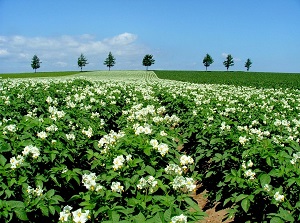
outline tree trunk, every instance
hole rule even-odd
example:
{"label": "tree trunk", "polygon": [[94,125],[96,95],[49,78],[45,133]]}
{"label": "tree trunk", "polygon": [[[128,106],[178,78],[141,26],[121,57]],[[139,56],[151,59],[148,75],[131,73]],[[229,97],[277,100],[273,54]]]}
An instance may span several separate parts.
{"label": "tree trunk", "polygon": [[206,72],[207,70],[207,65],[206,67]]}
{"label": "tree trunk", "polygon": [[110,70],[110,65],[109,67],[109,72]]}
{"label": "tree trunk", "polygon": [[82,71],[82,66],[81,68],[81,73]]}

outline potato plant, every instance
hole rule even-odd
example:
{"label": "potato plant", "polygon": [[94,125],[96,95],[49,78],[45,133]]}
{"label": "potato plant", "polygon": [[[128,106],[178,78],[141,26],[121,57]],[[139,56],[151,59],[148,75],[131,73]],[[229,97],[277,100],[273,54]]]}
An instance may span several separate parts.
{"label": "potato plant", "polygon": [[0,176],[1,182],[0,199],[0,219],[6,222],[41,221],[58,222],[198,222],[205,215],[190,196],[191,191],[198,189],[196,185],[202,185],[198,191],[208,189],[211,207],[217,201],[220,208],[230,208],[229,217],[235,217],[235,222],[299,222],[300,155],[299,140],[300,117],[299,90],[285,89],[269,89],[220,85],[196,84],[168,81],[134,82],[85,80],[81,78],[68,80],[58,81],[45,80],[37,81],[17,81],[5,80],[1,81],[0,108]]}

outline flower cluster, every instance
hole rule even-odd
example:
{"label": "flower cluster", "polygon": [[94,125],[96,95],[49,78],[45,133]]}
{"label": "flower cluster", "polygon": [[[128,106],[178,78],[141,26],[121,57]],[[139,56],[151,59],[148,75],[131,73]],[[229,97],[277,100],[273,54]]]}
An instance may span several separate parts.
{"label": "flower cluster", "polygon": [[187,216],[186,216],[182,214],[181,215],[172,217],[171,220],[171,222],[169,223],[187,223]]}
{"label": "flower cluster", "polygon": [[155,149],[163,156],[165,156],[166,153],[168,153],[169,149],[168,145],[164,143],[160,143],[160,145],[156,139],[152,139],[151,141],[150,139],[150,145],[152,145],[154,149]]}
{"label": "flower cluster", "polygon": [[38,197],[38,196],[42,196],[43,192],[43,190],[41,186],[39,186],[36,188],[35,189],[30,186],[28,186],[27,190],[26,190],[30,197],[32,195]]}
{"label": "flower cluster", "polygon": [[150,135],[152,132],[151,126],[147,124],[146,124],[143,126],[142,126],[137,123],[137,124],[134,125],[133,128],[135,132],[135,135],[139,135],[143,133],[143,134]]}
{"label": "flower cluster", "polygon": [[100,185],[96,183],[97,176],[96,175],[96,174],[91,172],[90,174],[84,174],[82,177],[82,182],[87,189],[93,191],[95,190],[97,192],[103,189],[103,186]]}
{"label": "flower cluster", "polygon": [[123,155],[119,155],[121,156],[116,156],[118,157],[114,158],[113,163],[114,164],[113,167],[114,170],[118,170],[118,169],[122,168],[123,165],[125,161],[125,159]]}
{"label": "flower cluster", "polygon": [[71,134],[66,134],[67,141],[68,140],[74,141],[76,137],[75,136],[73,133],[69,133]]}
{"label": "flower cluster", "polygon": [[18,157],[14,157],[10,158],[10,162],[11,166],[12,169],[16,169],[18,167],[23,163],[24,159],[24,157],[20,155],[16,156]]}
{"label": "flower cluster", "polygon": [[295,163],[296,165],[297,160],[300,159],[300,152],[296,152],[298,153],[294,153],[293,156],[293,157],[290,161],[290,163],[294,165]]}
{"label": "flower cluster", "polygon": [[248,167],[251,168],[253,165],[253,163],[250,159],[247,163],[244,161],[243,160],[242,167],[244,170],[245,171],[244,174],[245,177],[251,179],[249,180],[254,180],[255,178],[255,174],[256,176],[255,172],[250,169],[247,169]]}
{"label": "flower cluster", "polygon": [[88,137],[89,138],[91,138],[93,134],[93,130],[89,125],[88,130],[85,130],[85,127],[82,131],[82,133]]}
{"label": "flower cluster", "polygon": [[43,139],[43,140],[47,137],[47,133],[43,131],[38,133],[37,132],[37,137]]}
{"label": "flower cluster", "polygon": [[107,135],[104,135],[98,142],[98,147],[104,149],[100,152],[103,153],[107,153],[110,148],[110,146],[114,146],[118,139],[119,139],[125,136],[125,133],[121,131],[117,132],[119,133],[112,131]]}
{"label": "flower cluster", "polygon": [[46,126],[46,131],[49,132],[54,132],[58,131],[58,127],[54,124],[51,125],[47,127]]}
{"label": "flower cluster", "polygon": [[63,111],[59,111],[55,106],[51,107],[53,106],[49,106],[48,110],[50,113],[50,118],[55,121],[64,117],[65,116],[65,112]]}
{"label": "flower cluster", "polygon": [[172,185],[173,189],[178,190],[180,190],[184,192],[191,192],[195,190],[196,188],[195,181],[191,178],[180,176],[176,176],[172,183]]}
{"label": "flower cluster", "polygon": [[29,146],[26,146],[22,152],[23,155],[26,156],[30,154],[30,153],[32,154],[32,158],[34,158],[34,159],[38,157],[39,157],[40,153],[39,149],[36,147],[32,145],[27,145]]}
{"label": "flower cluster", "polygon": [[36,159],[40,154],[40,152],[38,148],[32,145],[29,145],[25,147],[22,152],[23,156],[21,155],[17,155],[17,157],[14,157],[10,158],[10,162],[12,170],[13,169],[15,169],[21,165],[24,161],[24,159],[27,155],[32,154],[32,158]]}
{"label": "flower cluster", "polygon": [[277,191],[274,195],[274,199],[279,202],[285,201],[284,200],[284,195],[281,195],[279,191]]}
{"label": "flower cluster", "polygon": [[7,134],[7,131],[12,133],[17,131],[17,126],[15,124],[11,124],[6,126],[3,128],[3,133],[4,135]]}
{"label": "flower cluster", "polygon": [[148,191],[148,189],[150,193],[153,193],[155,188],[156,187],[158,183],[153,176],[148,176],[147,178],[143,178],[143,177],[139,180],[139,184],[137,184],[137,187],[139,190],[144,189]]}
{"label": "flower cluster", "polygon": [[76,210],[72,212],[72,217],[70,212],[73,208],[72,207],[67,205],[67,206],[64,207],[62,212],[60,212],[60,214],[59,221],[63,222],[67,222],[69,217],[71,217],[73,222],[78,223],[84,223],[88,221],[91,217],[88,210],[83,211],[81,208]]}
{"label": "flower cluster", "polygon": [[117,192],[120,193],[124,191],[124,187],[120,185],[122,184],[119,182],[112,182],[111,189],[113,192]]}
{"label": "flower cluster", "polygon": [[183,172],[181,168],[181,167],[176,164],[170,164],[165,168],[165,172],[168,174],[173,175],[182,175],[182,171]]}
{"label": "flower cluster", "polygon": [[193,158],[189,156],[185,155],[182,155],[180,158],[180,163],[183,167],[181,168],[186,169],[187,169],[186,165],[191,164],[195,163],[194,162]]}

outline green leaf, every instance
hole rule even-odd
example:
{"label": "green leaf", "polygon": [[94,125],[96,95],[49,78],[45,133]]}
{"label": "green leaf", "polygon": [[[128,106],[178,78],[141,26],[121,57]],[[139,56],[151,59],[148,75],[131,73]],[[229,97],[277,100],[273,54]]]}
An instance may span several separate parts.
{"label": "green leaf", "polygon": [[7,204],[12,208],[25,208],[25,204],[24,203],[20,201],[16,201],[12,200],[13,201],[7,201]]}
{"label": "green leaf", "polygon": [[250,200],[246,198],[243,200],[242,199],[241,205],[244,211],[247,213],[249,209],[250,205]]}
{"label": "green leaf", "polygon": [[171,220],[172,211],[172,207],[168,208],[164,213],[164,218],[165,222],[170,222]]}
{"label": "green leaf", "polygon": [[0,154],[0,164],[1,166],[5,166],[5,165],[7,161],[7,160],[4,156]]}
{"label": "green leaf", "polygon": [[242,200],[248,196],[249,195],[244,194],[240,194],[236,199],[235,202],[238,202]]}
{"label": "green leaf", "polygon": [[152,155],[151,154],[151,147],[147,147],[144,149],[144,153],[148,156]]}
{"label": "green leaf", "polygon": [[68,201],[68,202],[80,199],[80,196],[78,195],[73,195]]}
{"label": "green leaf", "polygon": [[144,215],[140,212],[139,214],[134,217],[136,223],[138,223],[145,222],[146,219],[145,219]]}
{"label": "green leaf", "polygon": [[40,209],[41,210],[43,215],[48,217],[49,216],[49,212],[47,207],[45,206],[41,206]]}
{"label": "green leaf", "polygon": [[191,198],[187,197],[183,199],[185,200],[185,202],[189,205],[196,211],[202,212],[201,211],[201,210],[197,204],[197,203],[192,200]]}
{"label": "green leaf", "polygon": [[50,159],[52,163],[55,159],[56,157],[56,154],[54,153],[50,153]]}
{"label": "green leaf", "polygon": [[280,217],[286,221],[294,222],[294,219],[291,213],[284,209],[280,207],[279,211]]}
{"label": "green leaf", "polygon": [[271,178],[268,174],[264,174],[260,176],[260,180],[259,178],[262,187],[266,184],[270,184],[271,180]]}
{"label": "green leaf", "polygon": [[116,211],[112,211],[111,218],[112,216],[112,220],[114,223],[117,222],[115,223],[119,222],[120,216]]}
{"label": "green leaf", "polygon": [[58,201],[64,202],[64,199],[59,195],[55,195],[51,198]]}
{"label": "green leaf", "polygon": [[52,189],[50,190],[46,193],[46,197],[49,198],[50,198],[54,195],[55,191],[56,190]]}
{"label": "green leaf", "polygon": [[5,142],[4,141],[1,145],[0,143],[0,153],[7,152],[11,151],[11,147],[10,144],[9,144]]}
{"label": "green leaf", "polygon": [[272,161],[270,157],[268,157],[266,158],[266,162],[269,166],[273,166],[272,163]]}
{"label": "green leaf", "polygon": [[154,168],[150,166],[146,166],[145,171],[152,176],[154,176],[156,171],[155,170]]}
{"label": "green leaf", "polygon": [[55,208],[53,206],[49,206],[49,210],[52,215],[55,215]]}
{"label": "green leaf", "polygon": [[23,209],[18,209],[14,211],[18,219],[23,220],[21,221],[26,221],[30,220],[28,219],[26,211]]}
{"label": "green leaf", "polygon": [[273,217],[270,221],[270,223],[284,223],[284,222],[281,218],[274,216],[276,217]]}

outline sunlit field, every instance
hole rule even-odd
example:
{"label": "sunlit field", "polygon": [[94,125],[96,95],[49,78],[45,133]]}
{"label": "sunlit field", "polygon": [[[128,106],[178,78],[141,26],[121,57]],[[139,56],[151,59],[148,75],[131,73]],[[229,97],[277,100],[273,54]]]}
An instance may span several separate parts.
{"label": "sunlit field", "polygon": [[296,73],[282,73],[260,72],[248,72],[236,71],[232,72],[220,71],[207,71],[209,72],[201,71],[172,71],[158,70],[154,72],[161,79],[175,80],[180,81],[196,83],[203,84],[226,84],[240,86],[248,86],[264,88],[287,88],[300,89],[300,74]]}
{"label": "sunlit field", "polygon": [[207,189],[209,201],[206,207],[213,207],[218,201],[221,209],[228,208],[228,218],[234,218],[236,222],[296,222],[300,220],[300,179],[300,149],[299,145],[300,113],[300,100],[298,87],[287,88],[282,85],[267,85],[263,88],[259,81],[251,87],[220,84],[200,84],[160,79],[163,74],[155,71],[94,71],[77,73],[62,77],[0,79],[0,219],[4,222],[107,222],[160,222],[164,223],[187,222],[199,222],[205,215],[190,195]]}

